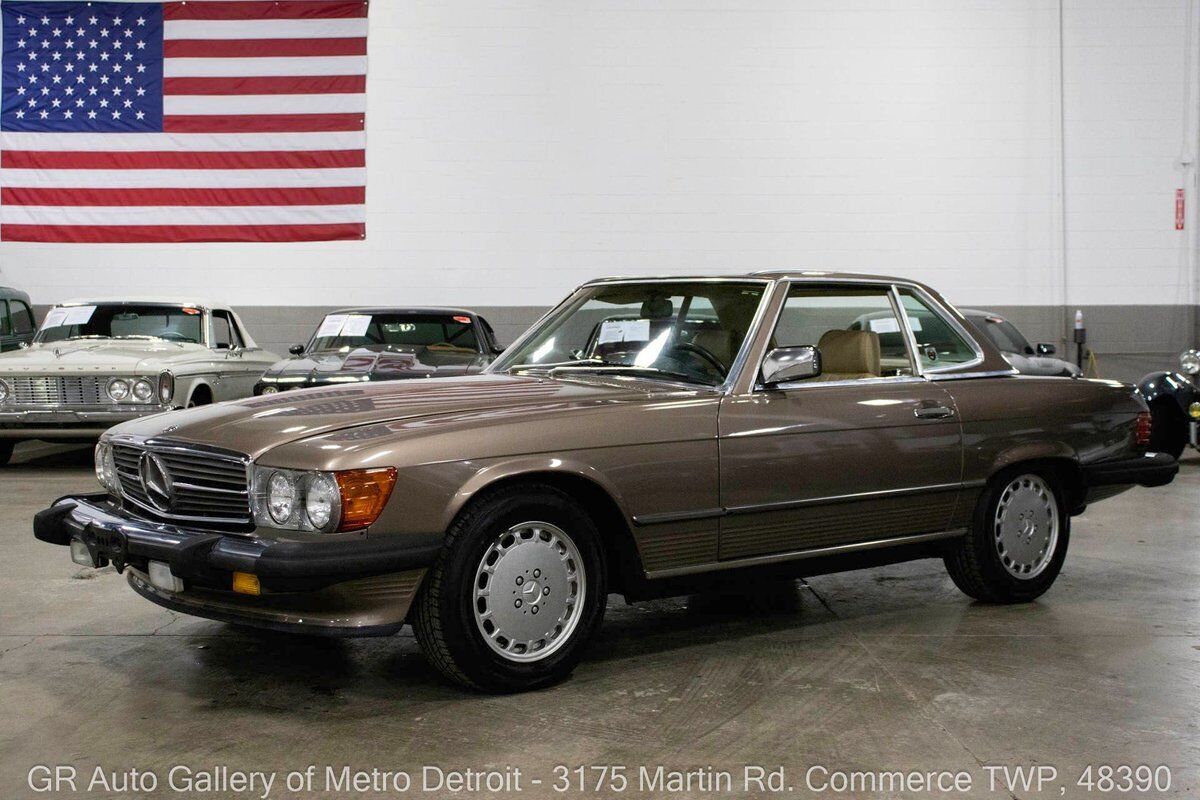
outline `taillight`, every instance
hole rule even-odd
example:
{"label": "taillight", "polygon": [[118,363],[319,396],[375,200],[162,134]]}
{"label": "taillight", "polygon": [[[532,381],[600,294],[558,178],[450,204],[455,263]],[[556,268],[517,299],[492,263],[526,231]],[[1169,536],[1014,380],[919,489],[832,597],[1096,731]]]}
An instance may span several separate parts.
{"label": "taillight", "polygon": [[1136,446],[1148,446],[1151,440],[1152,426],[1152,418],[1151,413],[1147,411],[1138,414],[1135,426],[1135,434],[1134,438]]}

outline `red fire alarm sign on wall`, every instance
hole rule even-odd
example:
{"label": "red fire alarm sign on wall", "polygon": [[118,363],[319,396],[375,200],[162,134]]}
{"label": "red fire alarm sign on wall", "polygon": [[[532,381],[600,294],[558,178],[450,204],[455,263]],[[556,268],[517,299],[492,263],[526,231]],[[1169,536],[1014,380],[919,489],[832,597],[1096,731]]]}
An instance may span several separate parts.
{"label": "red fire alarm sign on wall", "polygon": [[1178,188],[1175,194],[1175,230],[1184,230],[1185,208],[1185,192],[1183,188]]}

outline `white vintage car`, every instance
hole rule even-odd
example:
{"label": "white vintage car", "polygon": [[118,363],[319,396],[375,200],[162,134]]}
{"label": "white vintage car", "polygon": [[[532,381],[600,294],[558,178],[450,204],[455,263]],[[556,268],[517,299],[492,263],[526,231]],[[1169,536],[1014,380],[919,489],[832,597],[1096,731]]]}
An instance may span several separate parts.
{"label": "white vintage car", "polygon": [[7,463],[17,442],[30,439],[89,440],[119,422],[169,410],[252,396],[254,386],[265,369],[279,357],[258,347],[234,312],[226,306],[177,299],[133,298],[68,301],[49,310],[31,345],[0,356],[0,465]]}

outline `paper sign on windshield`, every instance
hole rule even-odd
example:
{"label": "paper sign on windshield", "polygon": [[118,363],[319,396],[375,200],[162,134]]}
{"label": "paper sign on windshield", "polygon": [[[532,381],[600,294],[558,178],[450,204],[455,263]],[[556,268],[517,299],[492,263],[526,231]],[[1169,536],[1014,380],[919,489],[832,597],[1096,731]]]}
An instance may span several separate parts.
{"label": "paper sign on windshield", "polygon": [[95,305],[79,306],[55,307],[47,315],[42,325],[42,330],[47,330],[55,327],[81,325],[88,324],[96,309]]}
{"label": "paper sign on windshield", "polygon": [[316,334],[316,338],[322,338],[337,337],[346,321],[348,315],[342,314],[326,316]]}
{"label": "paper sign on windshield", "polygon": [[45,330],[63,325],[69,309],[61,307],[55,307],[48,313],[43,321],[42,330]]}
{"label": "paper sign on windshield", "polygon": [[361,337],[365,335],[370,325],[372,318],[370,315],[349,315],[342,327],[340,335],[344,337]]}
{"label": "paper sign on windshield", "polygon": [[650,338],[650,320],[646,319],[636,320],[607,320],[602,323],[598,338],[597,344],[603,344],[615,342],[647,342]]}
{"label": "paper sign on windshield", "polygon": [[873,332],[880,333],[894,333],[899,332],[899,326],[897,320],[893,317],[886,317],[884,318],[874,319],[870,320],[870,328]]}

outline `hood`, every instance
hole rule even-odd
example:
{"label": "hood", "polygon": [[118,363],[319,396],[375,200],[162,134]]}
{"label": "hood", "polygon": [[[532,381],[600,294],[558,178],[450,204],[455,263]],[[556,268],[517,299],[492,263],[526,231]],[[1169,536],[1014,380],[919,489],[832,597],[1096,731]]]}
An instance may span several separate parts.
{"label": "hood", "polygon": [[270,449],[294,441],[349,428],[411,420],[424,417],[472,414],[484,428],[490,417],[507,419],[522,413],[542,413],[602,403],[645,399],[653,390],[640,382],[617,382],[602,380],[562,380],[496,374],[311,388],[191,409],[123,423],[110,433],[166,437],[239,451],[255,458]]}
{"label": "hood", "polygon": [[143,371],[157,371],[172,364],[209,356],[209,351],[204,345],[148,340],[100,340],[79,339],[66,341],[34,344],[27,349],[0,354],[0,374],[82,373],[86,374],[135,373]]}

